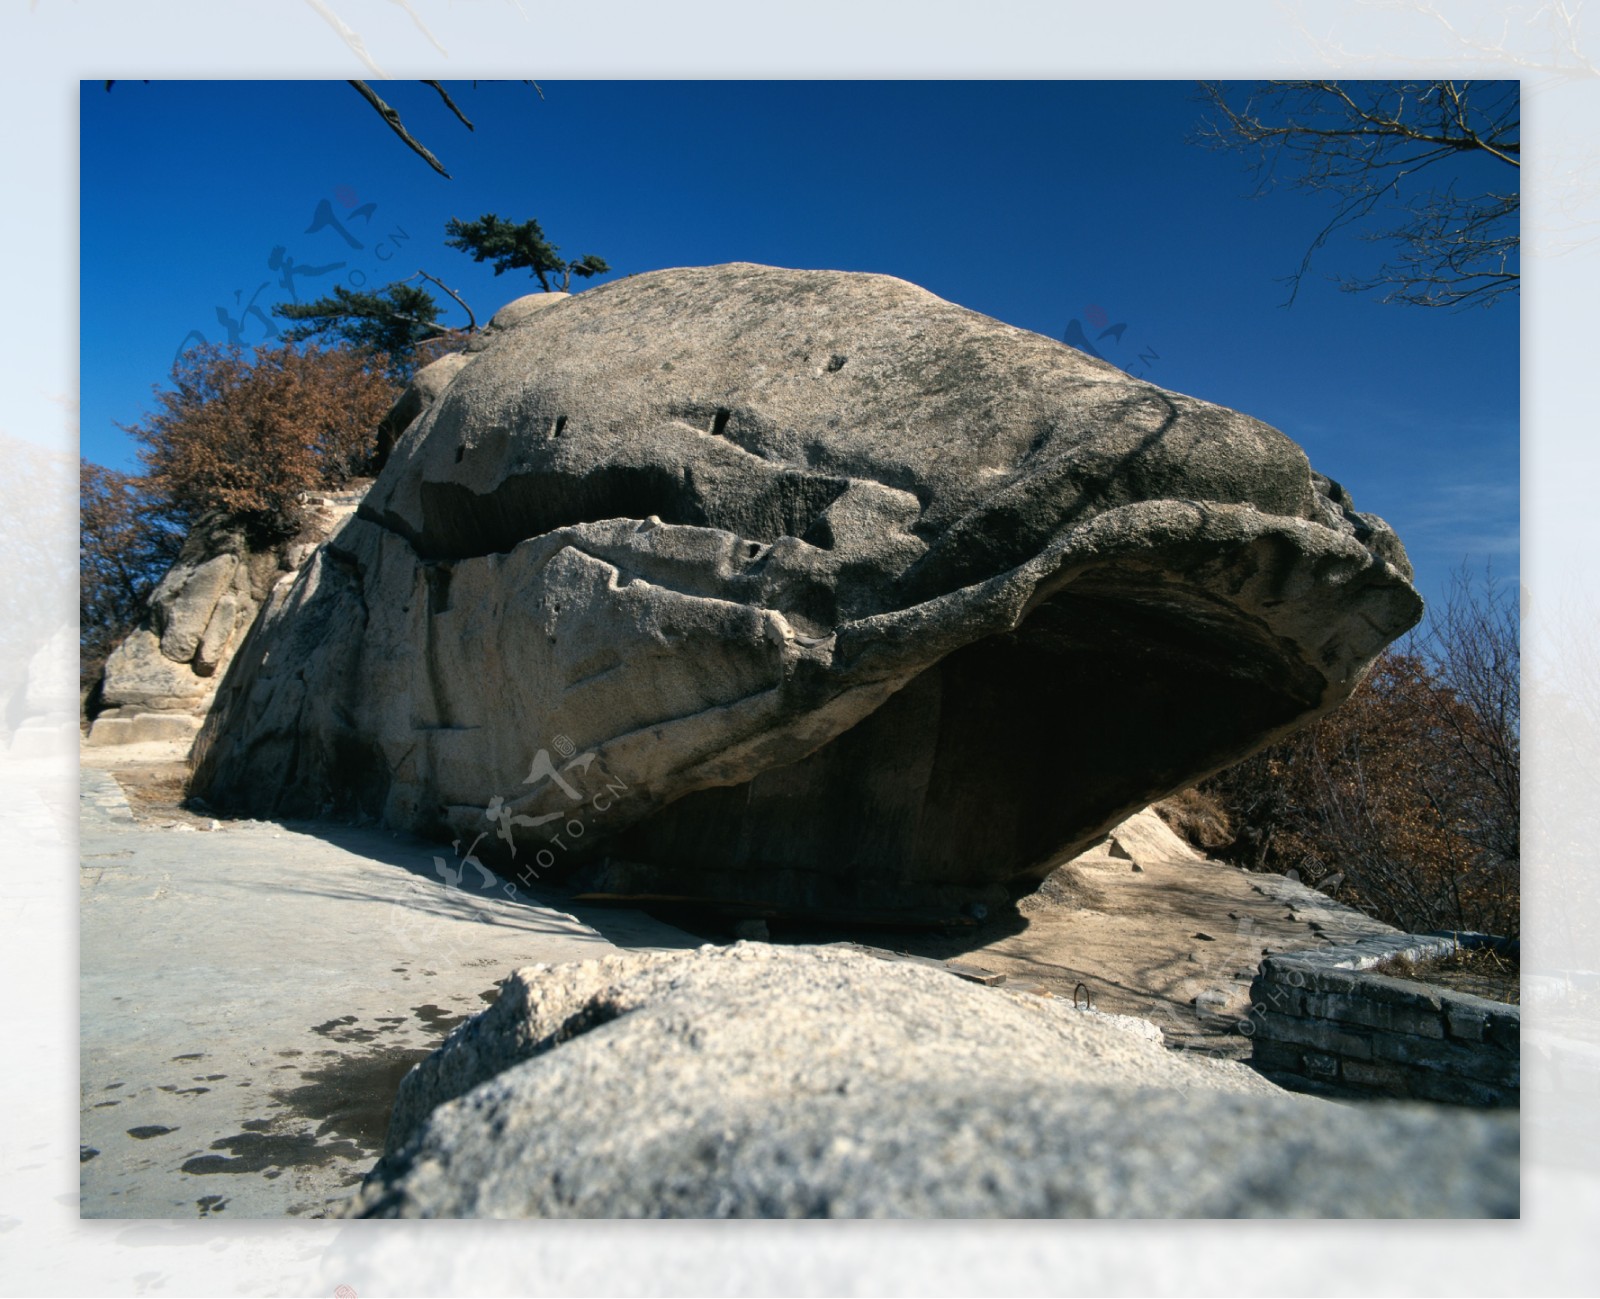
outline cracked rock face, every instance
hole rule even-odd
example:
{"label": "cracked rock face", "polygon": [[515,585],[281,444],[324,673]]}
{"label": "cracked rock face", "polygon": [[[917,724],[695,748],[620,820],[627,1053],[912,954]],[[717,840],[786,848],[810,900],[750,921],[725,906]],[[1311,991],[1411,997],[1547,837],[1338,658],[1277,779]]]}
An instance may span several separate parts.
{"label": "cracked rock face", "polygon": [[1312,469],[1294,442],[1255,419],[1152,386],[1067,346],[968,311],[892,277],[732,265],[631,276],[500,323],[405,429],[360,511],[267,609],[230,671],[196,750],[204,795],[267,814],[349,806],[406,829],[447,834],[524,882],[572,871],[596,893],[712,900],[756,912],[929,920],[1024,890],[1134,809],[1253,750],[1346,697],[1375,655],[1421,615],[1395,535]]}

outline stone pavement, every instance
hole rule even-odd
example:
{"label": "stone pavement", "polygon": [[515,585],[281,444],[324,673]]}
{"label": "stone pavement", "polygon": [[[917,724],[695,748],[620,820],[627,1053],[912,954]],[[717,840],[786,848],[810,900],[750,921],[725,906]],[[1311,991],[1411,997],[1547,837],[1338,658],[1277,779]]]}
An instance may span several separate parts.
{"label": "stone pavement", "polygon": [[80,784],[81,1216],[159,1218],[320,1216],[348,1195],[379,1153],[398,1080],[454,1025],[495,998],[497,980],[525,964],[579,960],[632,949],[694,946],[700,941],[634,911],[595,912],[586,922],[536,899],[498,895],[470,870],[436,871],[437,846],[383,831],[326,824],[136,820],[113,775],[85,768]]}

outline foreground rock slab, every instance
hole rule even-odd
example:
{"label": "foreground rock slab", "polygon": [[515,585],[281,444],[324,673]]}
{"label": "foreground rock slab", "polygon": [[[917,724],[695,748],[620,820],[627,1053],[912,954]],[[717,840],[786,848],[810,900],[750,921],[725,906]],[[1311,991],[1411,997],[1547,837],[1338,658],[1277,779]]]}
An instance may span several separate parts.
{"label": "foreground rock slab", "polygon": [[1396,536],[1311,467],[1291,439],[1253,418],[1158,388],[1058,342],[988,319],[892,277],[738,265],[641,274],[505,318],[417,409],[360,510],[268,604],[230,669],[195,751],[205,797],[265,816],[351,806],[397,827],[474,843],[515,872],[576,872],[593,894],[716,902],[751,914],[924,921],[1004,904],[1135,809],[1247,753],[1346,697],[1374,656],[1421,615]]}
{"label": "foreground rock slab", "polygon": [[1167,1052],[1148,1023],[1076,1010],[1064,1001],[978,987],[927,967],[884,962],[843,949],[740,945],[527,968],[510,977],[497,1004],[460,1028],[404,1080],[390,1123],[388,1149],[349,1209],[365,1217],[1086,1217],[1509,1216],[1518,1213],[1518,1129],[1513,1119],[1398,1105],[1347,1106],[1283,1092],[1242,1065]]}

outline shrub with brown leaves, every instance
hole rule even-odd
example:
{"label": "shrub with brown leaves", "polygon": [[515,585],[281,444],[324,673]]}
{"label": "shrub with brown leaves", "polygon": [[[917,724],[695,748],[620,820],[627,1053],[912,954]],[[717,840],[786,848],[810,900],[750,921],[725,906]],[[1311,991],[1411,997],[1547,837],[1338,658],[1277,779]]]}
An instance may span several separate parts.
{"label": "shrub with brown leaves", "polygon": [[1462,574],[1428,633],[1408,649],[1386,651],[1347,701],[1315,724],[1207,781],[1201,788],[1221,801],[1237,831],[1221,854],[1254,869],[1296,873],[1308,882],[1407,931],[1476,930],[1516,937],[1520,928],[1520,742],[1518,625],[1515,605],[1490,580],[1482,590]]}
{"label": "shrub with brown leaves", "polygon": [[185,528],[207,511],[219,511],[266,539],[290,534],[300,522],[300,493],[341,484],[370,469],[378,423],[399,394],[379,355],[345,348],[258,348],[252,356],[237,347],[206,345],[187,351],[174,369],[172,389],[155,393],[161,409],[126,430],[144,445],[139,457],[147,469],[146,490],[168,519]]}

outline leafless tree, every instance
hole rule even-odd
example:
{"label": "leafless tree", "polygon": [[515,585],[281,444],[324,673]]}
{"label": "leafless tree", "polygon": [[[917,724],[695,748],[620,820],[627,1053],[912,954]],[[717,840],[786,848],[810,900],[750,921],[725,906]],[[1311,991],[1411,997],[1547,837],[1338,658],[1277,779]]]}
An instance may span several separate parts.
{"label": "leafless tree", "polygon": [[1520,619],[1513,593],[1488,572],[1463,569],[1432,613],[1427,633],[1384,653],[1346,703],[1308,727],[1205,783],[1202,791],[1216,799],[1236,830],[1222,854],[1252,869],[1292,870],[1315,886],[1407,930],[1476,929],[1511,936],[1520,934]]}
{"label": "leafless tree", "polygon": [[[1355,224],[1383,223],[1362,237],[1392,245],[1391,257],[1371,276],[1336,276],[1345,291],[1381,291],[1385,302],[1454,307],[1488,305],[1518,290],[1520,130],[1518,85],[1510,81],[1269,81],[1242,88],[1224,83],[1200,83],[1209,114],[1198,134],[1201,143],[1251,156],[1258,196],[1283,183],[1329,196],[1334,210],[1289,279],[1291,304],[1315,257],[1335,232]],[[1485,178],[1483,189],[1458,193],[1459,176],[1434,181],[1468,159],[1483,159],[1504,184]]]}
{"label": "leafless tree", "polygon": [[1500,583],[1490,567],[1480,579],[1464,566],[1455,573],[1442,603],[1433,610],[1421,647],[1439,679],[1447,684],[1466,709],[1440,711],[1440,722],[1447,730],[1450,751],[1470,772],[1482,804],[1464,835],[1495,870],[1515,870],[1520,858],[1520,808],[1521,802],[1520,617],[1514,592]]}

